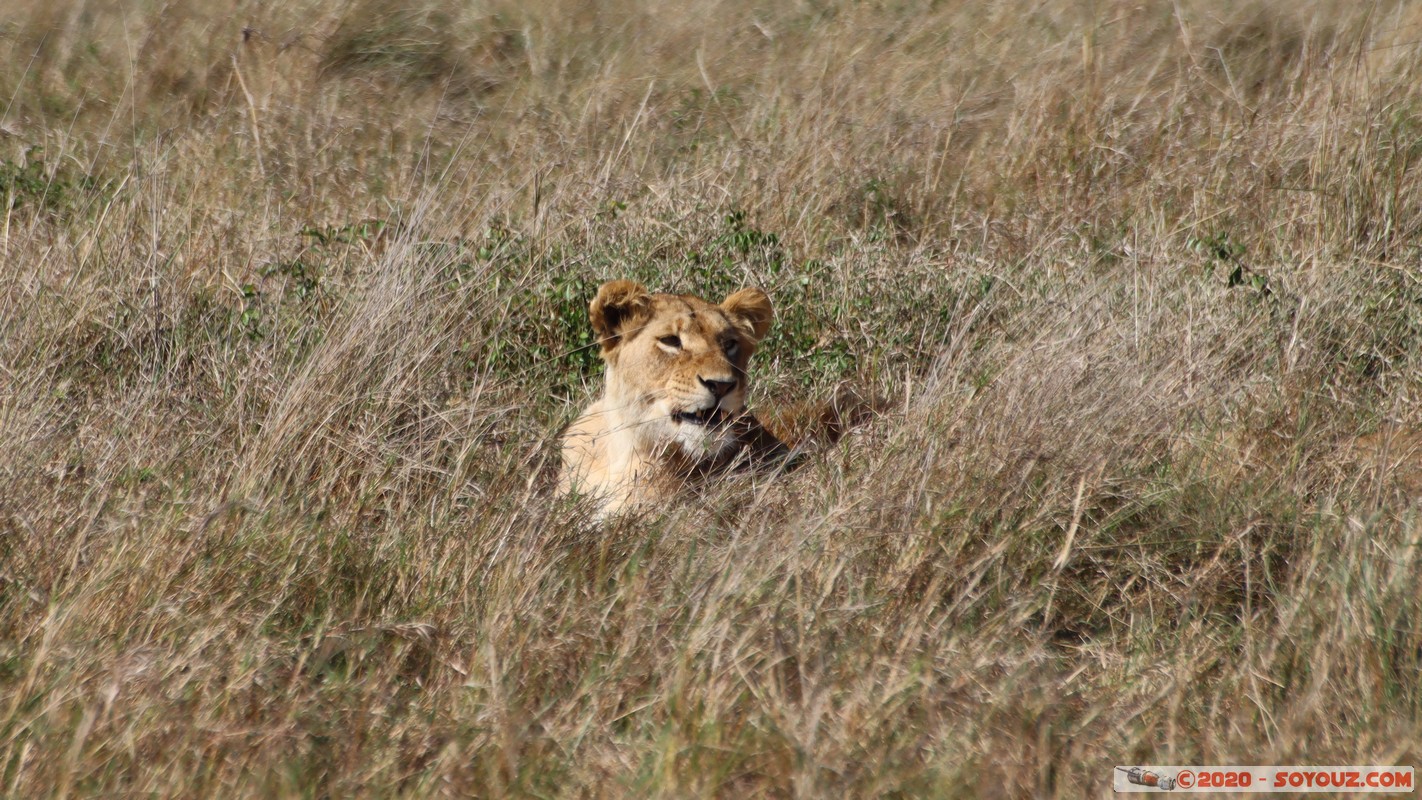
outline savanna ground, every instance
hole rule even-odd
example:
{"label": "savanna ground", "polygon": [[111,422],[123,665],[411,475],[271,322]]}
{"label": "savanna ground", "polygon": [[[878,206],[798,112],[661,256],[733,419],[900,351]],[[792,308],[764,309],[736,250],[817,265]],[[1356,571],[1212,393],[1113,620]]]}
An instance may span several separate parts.
{"label": "savanna ground", "polygon": [[[1422,469],[1422,8],[1395,2],[613,2],[154,2],[5,0],[0,37],[0,791],[9,796],[1067,797],[1106,794],[1115,763],[1416,764],[1422,760],[1422,573],[1417,560]],[[769,290],[780,318],[757,358],[754,407],[816,401],[849,384],[888,399],[884,416],[788,475],[732,482],[650,517],[594,528],[578,506],[549,498],[557,434],[599,386],[585,307],[599,281],[621,277],[715,297],[746,284]]]}

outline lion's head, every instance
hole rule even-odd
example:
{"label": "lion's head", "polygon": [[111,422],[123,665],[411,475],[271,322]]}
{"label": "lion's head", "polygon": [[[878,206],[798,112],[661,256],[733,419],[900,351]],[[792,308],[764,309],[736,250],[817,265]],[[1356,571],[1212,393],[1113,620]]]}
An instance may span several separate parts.
{"label": "lion's head", "polygon": [[717,305],[690,295],[654,294],[633,281],[621,280],[603,284],[590,305],[590,318],[608,369],[603,403],[608,414],[645,446],[675,446],[694,462],[719,455],[738,443],[730,423],[746,410],[747,362],[772,323],[773,311],[769,297],[758,288],[739,289]]}

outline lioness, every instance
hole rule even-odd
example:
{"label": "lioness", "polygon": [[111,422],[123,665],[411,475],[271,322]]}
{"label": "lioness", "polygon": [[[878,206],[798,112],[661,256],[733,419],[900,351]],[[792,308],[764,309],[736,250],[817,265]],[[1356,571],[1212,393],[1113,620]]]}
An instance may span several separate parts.
{"label": "lioness", "polygon": [[738,464],[782,457],[789,450],[746,409],[747,362],[772,323],[773,311],[769,297],[757,287],[738,290],[717,306],[692,295],[654,294],[634,281],[620,280],[602,284],[588,311],[606,366],[605,391],[563,434],[559,494],[575,493],[594,499],[599,518],[668,500],[688,481]]}

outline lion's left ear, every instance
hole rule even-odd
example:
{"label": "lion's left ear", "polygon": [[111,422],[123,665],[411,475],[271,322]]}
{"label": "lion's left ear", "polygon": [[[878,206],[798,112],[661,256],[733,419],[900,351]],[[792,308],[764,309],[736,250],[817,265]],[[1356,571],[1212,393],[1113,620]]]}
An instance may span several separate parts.
{"label": "lion's left ear", "polygon": [[730,295],[722,302],[721,307],[734,323],[757,341],[763,338],[770,328],[774,314],[772,304],[767,294],[758,288],[744,288]]}
{"label": "lion's left ear", "polygon": [[627,328],[643,322],[651,313],[651,296],[641,284],[628,280],[616,280],[602,284],[589,307],[590,322],[599,339],[603,354],[609,353],[622,341]]}

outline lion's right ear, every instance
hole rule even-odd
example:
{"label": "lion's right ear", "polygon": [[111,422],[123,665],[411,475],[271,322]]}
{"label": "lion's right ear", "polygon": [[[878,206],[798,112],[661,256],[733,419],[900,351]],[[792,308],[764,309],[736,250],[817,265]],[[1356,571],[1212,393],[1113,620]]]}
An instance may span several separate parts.
{"label": "lion's right ear", "polygon": [[732,294],[722,302],[721,307],[731,318],[735,324],[756,341],[763,339],[771,326],[774,314],[770,298],[760,288],[744,288]]}
{"label": "lion's right ear", "polygon": [[651,312],[651,294],[641,285],[631,280],[618,280],[602,284],[589,307],[589,316],[593,328],[605,353],[614,348],[622,339],[623,334],[633,325],[642,323]]}

